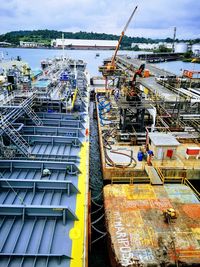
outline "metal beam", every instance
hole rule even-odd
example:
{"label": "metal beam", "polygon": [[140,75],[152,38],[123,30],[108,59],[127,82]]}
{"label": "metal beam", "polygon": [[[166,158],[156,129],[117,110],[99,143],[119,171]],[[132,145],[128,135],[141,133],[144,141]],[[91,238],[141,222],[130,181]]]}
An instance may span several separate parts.
{"label": "metal beam", "polygon": [[83,137],[84,135],[81,128],[73,127],[75,128],[67,127],[61,127],[43,126],[24,126],[23,129],[23,133],[28,135],[29,134],[36,134],[40,135],[45,133],[46,135],[59,136]]}
{"label": "metal beam", "polygon": [[78,219],[77,217],[68,207],[64,206],[50,206],[32,205],[28,205],[24,206],[20,205],[0,205],[0,216],[9,216],[14,217],[18,216],[22,217],[23,222],[25,219],[25,217],[41,217],[54,218],[56,217],[63,220],[63,224],[65,224],[67,219],[74,220],[72,221],[77,221]]}
{"label": "metal beam", "polygon": [[80,173],[80,171],[74,162],[57,162],[49,161],[29,160],[0,160],[0,168],[3,169],[9,169],[12,173],[13,169],[22,169],[35,170],[39,170],[43,171],[43,169],[58,170],[63,170],[70,174],[73,172],[76,174]]}
{"label": "metal beam", "polygon": [[42,258],[43,257],[58,258],[72,259],[71,257],[62,253],[63,254],[44,254],[46,253],[40,254],[23,254],[23,255],[20,253],[0,253],[0,257],[2,258],[3,257],[21,257],[19,258],[24,257],[38,257]]}
{"label": "metal beam", "polygon": [[69,195],[72,193],[80,193],[80,191],[76,188],[72,182],[73,181],[61,181],[53,180],[55,181],[49,180],[38,180],[18,179],[6,179],[2,178],[4,179],[0,179],[0,187],[3,188],[8,188],[12,187],[14,189],[24,189],[37,191],[38,190],[56,190],[67,191],[68,196]]}
{"label": "metal beam", "polygon": [[35,113],[42,119],[49,119],[66,120],[75,120],[75,121],[79,120],[83,122],[85,121],[82,115],[69,114],[57,113],[40,112]]}
{"label": "metal beam", "polygon": [[54,145],[55,144],[69,144],[73,146],[80,147],[81,143],[80,139],[77,137],[70,137],[66,136],[64,137],[60,136],[56,136],[38,135],[23,135],[23,137],[29,144],[29,142],[40,143],[45,144],[46,143]]}
{"label": "metal beam", "polygon": [[[48,119],[44,118],[46,119],[41,119],[43,124],[43,125],[57,127],[70,127],[75,128],[73,127],[81,128],[83,129],[84,127],[82,123],[82,121],[78,120],[64,120],[52,119]],[[26,118],[25,121],[27,125],[32,125],[32,120],[28,118]],[[24,118],[23,121],[24,123]]]}

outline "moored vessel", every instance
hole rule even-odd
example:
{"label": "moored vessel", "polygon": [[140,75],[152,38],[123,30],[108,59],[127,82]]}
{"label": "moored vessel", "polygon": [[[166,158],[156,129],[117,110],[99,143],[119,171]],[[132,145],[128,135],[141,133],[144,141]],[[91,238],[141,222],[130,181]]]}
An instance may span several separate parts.
{"label": "moored vessel", "polygon": [[[88,240],[88,195],[89,141],[88,131],[89,127],[88,107],[89,95],[89,76],[85,69],[85,63],[80,61],[68,60],[54,60],[46,67],[42,75],[36,77],[34,82],[29,79],[30,86],[26,87],[20,82],[16,84],[16,88],[2,99],[0,104],[1,114],[1,132],[0,171],[1,175],[0,212],[0,230],[1,234],[0,261],[0,266],[87,266],[88,260],[87,248]],[[67,81],[62,79],[63,72],[67,73],[68,77]]]}

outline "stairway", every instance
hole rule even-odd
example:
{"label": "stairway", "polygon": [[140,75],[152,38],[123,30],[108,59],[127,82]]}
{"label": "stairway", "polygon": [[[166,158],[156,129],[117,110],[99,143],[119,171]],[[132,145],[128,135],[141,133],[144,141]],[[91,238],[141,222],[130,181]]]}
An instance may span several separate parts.
{"label": "stairway", "polygon": [[16,130],[12,125],[10,122],[1,120],[1,128],[4,132],[16,146],[20,152],[21,151],[26,157],[29,157],[29,145],[24,139]]}
{"label": "stairway", "polygon": [[40,119],[34,111],[29,105],[25,105],[24,107],[23,105],[23,108],[26,113],[29,117],[35,124],[35,125],[40,126],[44,125],[43,124],[42,120]]}

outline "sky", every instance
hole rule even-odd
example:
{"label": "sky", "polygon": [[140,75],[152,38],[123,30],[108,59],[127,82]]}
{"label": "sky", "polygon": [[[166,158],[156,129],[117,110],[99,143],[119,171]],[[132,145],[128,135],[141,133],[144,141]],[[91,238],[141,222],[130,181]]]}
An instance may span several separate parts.
{"label": "sky", "polygon": [[45,29],[71,32],[83,31],[116,34],[120,35],[128,19],[137,4],[138,8],[125,34],[132,37],[136,36],[150,38],[162,38],[173,37],[173,30],[176,25],[177,29],[177,39],[190,39],[200,38],[200,0],[0,0],[0,22],[1,20],[0,34],[17,30],[32,30]]}

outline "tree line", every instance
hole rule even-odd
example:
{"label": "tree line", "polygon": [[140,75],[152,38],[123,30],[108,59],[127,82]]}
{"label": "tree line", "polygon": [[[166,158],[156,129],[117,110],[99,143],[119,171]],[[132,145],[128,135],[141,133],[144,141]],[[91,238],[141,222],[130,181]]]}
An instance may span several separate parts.
{"label": "tree line", "polygon": [[[24,30],[8,32],[8,33],[0,35],[0,42],[6,42],[10,43],[14,45],[19,45],[19,42],[22,41],[33,42],[44,43],[45,46],[50,46],[51,44],[51,40],[54,39],[60,38],[62,37],[62,33],[64,34],[64,38],[71,39],[77,39],[110,40],[117,40],[119,39],[119,35],[109,34],[104,33],[88,32],[81,31],[73,33],[74,32],[65,32],[53,30],[49,30],[45,29],[47,30]],[[155,39],[140,37],[132,37],[124,35],[121,45],[122,49],[126,48],[130,48],[132,43],[157,43],[161,41],[167,42],[171,42],[174,40],[170,38],[162,39]],[[200,39],[195,39],[197,40],[187,40],[191,42],[191,43],[200,42]],[[182,40],[178,40],[178,39],[175,41],[184,41]]]}

